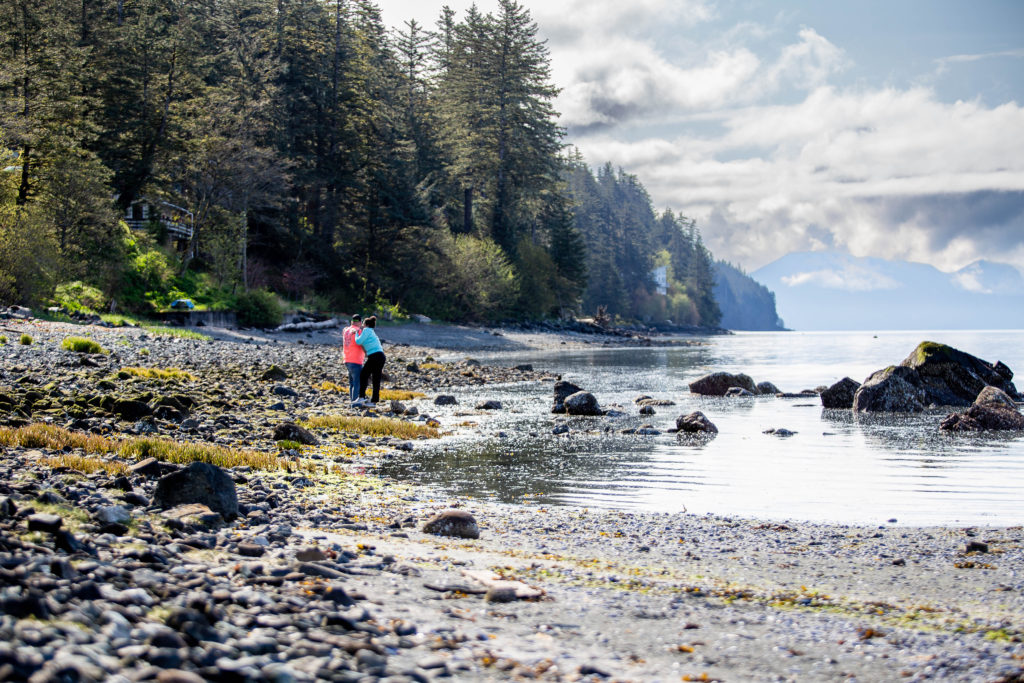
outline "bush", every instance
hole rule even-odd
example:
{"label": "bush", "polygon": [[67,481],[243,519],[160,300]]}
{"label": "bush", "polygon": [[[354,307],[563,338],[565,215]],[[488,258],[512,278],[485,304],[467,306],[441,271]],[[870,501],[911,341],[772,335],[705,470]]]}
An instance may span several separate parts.
{"label": "bush", "polygon": [[33,339],[31,335],[27,334],[22,334],[19,339],[19,343],[26,346],[33,344]]}
{"label": "bush", "polygon": [[96,341],[80,337],[66,337],[60,345],[64,349],[78,353],[91,354],[105,354],[109,352]]}
{"label": "bush", "polygon": [[237,296],[235,300],[235,309],[239,324],[251,327],[275,327],[281,324],[283,317],[283,309],[277,298],[273,293],[266,290],[253,290]]}
{"label": "bush", "polygon": [[98,311],[104,306],[105,298],[101,291],[80,281],[69,282],[57,286],[53,299],[54,303],[70,312],[89,311]]}
{"label": "bush", "polygon": [[0,335],[0,346],[5,345],[8,343],[8,338],[4,335]]}

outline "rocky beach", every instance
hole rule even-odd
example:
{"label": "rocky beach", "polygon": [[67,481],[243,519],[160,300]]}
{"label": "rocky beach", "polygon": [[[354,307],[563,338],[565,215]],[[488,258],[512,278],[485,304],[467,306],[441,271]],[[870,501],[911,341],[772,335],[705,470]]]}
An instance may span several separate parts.
{"label": "rocky beach", "polygon": [[856,526],[683,514],[633,513],[452,497],[437,489],[375,475],[380,462],[485,423],[500,407],[463,398],[466,388],[522,382],[548,403],[557,380],[540,365],[488,366],[467,356],[479,352],[658,343],[643,336],[603,336],[575,330],[509,330],[421,324],[384,326],[379,330],[388,358],[385,399],[372,410],[349,409],[339,329],[284,333],[203,328],[186,335],[170,329],[114,328],[10,319],[0,321],[0,645],[0,680],[28,681],[513,681],[773,681],[890,680],[1023,681],[1024,672],[1024,528],[1011,527]]}

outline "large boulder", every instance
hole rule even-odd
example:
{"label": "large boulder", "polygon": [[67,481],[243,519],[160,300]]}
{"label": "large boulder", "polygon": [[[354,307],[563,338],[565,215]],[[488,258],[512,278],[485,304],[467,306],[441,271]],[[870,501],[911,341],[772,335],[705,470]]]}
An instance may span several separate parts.
{"label": "large boulder", "polygon": [[561,380],[555,383],[554,388],[554,401],[552,409],[552,413],[565,413],[564,401],[567,397],[578,392],[582,391],[582,388],[570,382]]}
{"label": "large boulder", "polygon": [[1020,431],[1024,430],[1024,417],[1017,408],[1014,402],[1007,393],[998,388],[990,386],[983,389],[974,403],[966,412],[949,414],[940,425],[942,431],[980,431],[989,430]]}
{"label": "large boulder", "polygon": [[585,391],[578,391],[565,398],[563,404],[565,413],[577,416],[592,416],[603,415],[604,411],[600,407],[596,398],[593,394]]}
{"label": "large boulder", "polygon": [[169,509],[180,505],[196,503],[205,505],[228,520],[236,518],[239,513],[235,483],[225,471],[218,467],[207,463],[193,462],[188,467],[165,476],[158,480],[153,498],[153,503],[163,509]]}
{"label": "large boulder", "polygon": [[845,377],[821,392],[820,396],[823,407],[830,409],[848,409],[852,408],[857,390],[862,385],[849,377]]}
{"label": "large boulder", "polygon": [[730,388],[737,387],[744,389],[753,394],[758,394],[758,389],[752,378],[744,374],[735,374],[724,372],[716,372],[704,376],[689,384],[689,391],[695,394],[717,396],[725,396]]}
{"label": "large boulder", "polygon": [[970,406],[987,385],[1000,389],[1013,399],[1018,400],[1019,396],[1012,382],[1013,372],[1001,362],[993,364],[944,344],[926,341],[921,343],[900,365],[916,371],[921,379],[921,384],[926,396],[926,403],[941,405]]}
{"label": "large boulder", "polygon": [[718,429],[701,411],[695,411],[687,415],[680,415],[676,420],[676,427],[679,432],[692,433],[718,434]]}
{"label": "large boulder", "polygon": [[852,406],[853,410],[860,412],[920,412],[925,408],[926,395],[921,386],[921,380],[916,370],[903,366],[891,366],[873,373],[859,388],[856,392]]}
{"label": "large boulder", "polygon": [[757,393],[761,395],[775,395],[782,393],[780,389],[770,381],[763,381],[756,384]]}

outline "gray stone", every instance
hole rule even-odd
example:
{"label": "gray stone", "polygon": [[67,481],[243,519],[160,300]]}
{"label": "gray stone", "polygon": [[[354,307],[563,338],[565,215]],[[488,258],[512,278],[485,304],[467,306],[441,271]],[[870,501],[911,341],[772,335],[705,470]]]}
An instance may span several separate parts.
{"label": "gray stone", "polygon": [[275,364],[274,364],[261,374],[259,378],[260,381],[281,381],[288,379],[289,375],[286,371]]}
{"label": "gray stone", "polygon": [[437,535],[467,538],[479,538],[479,527],[474,517],[469,513],[463,510],[449,509],[438,513],[431,518],[423,525],[422,530],[426,533]]}
{"label": "gray stone", "polygon": [[435,398],[434,403],[435,405],[440,406],[457,405],[458,402],[455,396],[451,395],[439,395]]}
{"label": "gray stone", "polygon": [[54,534],[58,532],[63,525],[63,521],[61,517],[53,514],[38,513],[29,516],[27,521],[28,531],[37,531]]}
{"label": "gray stone", "polygon": [[131,513],[127,507],[120,505],[115,505],[111,506],[105,506],[98,509],[94,517],[102,523],[111,524],[127,524],[132,518]]}
{"label": "gray stone", "polygon": [[188,503],[204,504],[230,521],[238,516],[238,502],[235,483],[228,474],[218,467],[205,463],[193,462],[186,468],[162,477],[157,483],[153,498],[154,504],[165,509]]}
{"label": "gray stone", "polygon": [[767,381],[763,381],[756,384],[757,393],[761,395],[775,395],[783,392],[778,387],[771,382]]}

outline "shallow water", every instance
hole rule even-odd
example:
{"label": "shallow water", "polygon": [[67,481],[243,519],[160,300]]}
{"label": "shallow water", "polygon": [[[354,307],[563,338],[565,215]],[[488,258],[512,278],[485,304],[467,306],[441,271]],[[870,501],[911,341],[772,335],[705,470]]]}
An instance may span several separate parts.
{"label": "shallow water", "polygon": [[[992,362],[999,360],[1024,373],[1024,331],[956,332],[747,333],[699,339],[703,345],[678,348],[612,349],[474,356],[496,365],[528,362],[592,391],[604,407],[621,406],[626,418],[571,418],[572,435],[552,437],[551,382],[491,388],[459,393],[465,414],[479,398],[498,398],[505,406],[497,415],[450,417],[450,421],[477,420],[480,433],[425,446],[385,468],[386,473],[437,485],[451,492],[517,502],[669,512],[712,513],[766,518],[861,523],[1008,525],[1024,523],[1024,436],[996,435],[951,436],[938,432],[938,423],[951,409],[883,418],[822,409],[819,399],[715,398],[690,395],[686,384],[711,371],[745,372],[757,381],[769,380],[788,393],[830,384],[847,375],[861,381],[874,370],[902,361],[923,339],[946,343]],[[719,436],[702,444],[678,440],[675,435],[627,436],[618,431],[648,423],[662,430],[674,425],[675,416],[700,409],[720,428]],[[676,405],[656,408],[656,416],[638,416],[634,400],[639,394],[676,401]],[[786,439],[762,433],[767,429],[783,427],[797,433]]]}

